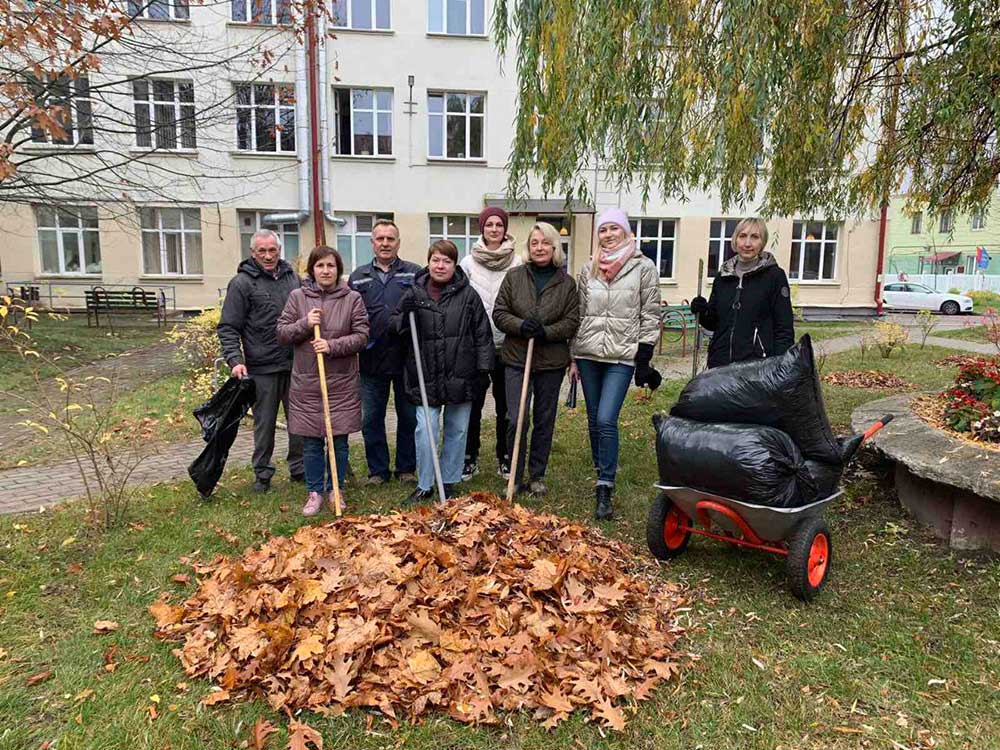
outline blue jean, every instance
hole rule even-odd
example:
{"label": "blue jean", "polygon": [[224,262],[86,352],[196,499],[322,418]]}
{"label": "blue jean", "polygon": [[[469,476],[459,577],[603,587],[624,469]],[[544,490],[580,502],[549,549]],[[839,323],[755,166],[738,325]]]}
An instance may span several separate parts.
{"label": "blue jean", "polygon": [[[325,438],[304,436],[303,453],[306,485],[309,492],[316,492],[323,493],[332,491],[333,486]],[[348,467],[348,435],[335,435],[333,441],[339,485],[342,490]]]}
{"label": "blue jean", "polygon": [[394,376],[361,375],[362,388],[363,434],[369,476],[379,476],[387,480],[391,477],[389,448],[386,435],[385,422],[390,386],[393,390],[395,411],[397,420],[396,433],[396,474],[414,473],[416,466],[416,456],[414,438],[416,423],[416,407],[406,399],[402,373]]}
{"label": "blue jean", "polygon": [[[461,480],[469,419],[472,405],[470,401],[459,404],[449,404],[442,407],[429,407],[433,431],[433,442],[436,447],[439,443],[441,415],[443,410],[444,435],[441,448],[440,465],[443,484],[456,484]],[[435,485],[435,479],[432,454],[428,438],[428,428],[423,407],[417,406],[416,446],[418,478],[418,487],[422,490],[431,490]]]}
{"label": "blue jean", "polygon": [[617,469],[619,448],[618,417],[633,376],[634,366],[608,363],[585,359],[577,359],[576,363],[586,404],[589,435],[593,462],[598,475],[598,484],[614,486]]}

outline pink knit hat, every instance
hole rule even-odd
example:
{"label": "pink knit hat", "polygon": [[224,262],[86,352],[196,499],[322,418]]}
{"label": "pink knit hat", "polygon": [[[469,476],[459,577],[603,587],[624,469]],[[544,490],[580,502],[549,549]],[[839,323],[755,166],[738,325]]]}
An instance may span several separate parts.
{"label": "pink knit hat", "polygon": [[622,228],[627,237],[631,232],[628,216],[625,211],[619,208],[608,208],[601,212],[595,225],[595,233],[599,230],[602,225],[610,223],[615,224]]}
{"label": "pink knit hat", "polygon": [[481,229],[489,217],[497,216],[503,224],[503,228],[505,235],[508,231],[509,217],[506,211],[500,207],[490,206],[483,209],[479,216],[479,225]]}

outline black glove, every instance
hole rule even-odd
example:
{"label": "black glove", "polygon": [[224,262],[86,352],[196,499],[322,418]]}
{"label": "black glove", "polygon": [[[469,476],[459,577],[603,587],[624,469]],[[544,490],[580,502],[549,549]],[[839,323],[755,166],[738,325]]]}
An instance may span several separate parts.
{"label": "black glove", "polygon": [[637,371],[642,368],[648,368],[653,356],[654,350],[654,346],[650,344],[639,343],[635,359],[635,363]]}
{"label": "black glove", "polygon": [[635,381],[636,385],[640,387],[648,387],[654,391],[662,384],[662,376],[656,369],[646,365],[642,371],[636,368]]}
{"label": "black glove", "polygon": [[708,311],[708,302],[703,296],[696,296],[691,301],[689,307],[691,312],[695,315],[700,317],[703,314]]}
{"label": "black glove", "polygon": [[520,331],[521,337],[528,339],[537,338],[544,340],[545,336],[544,327],[541,322],[534,318],[530,318],[523,321],[520,327]]}
{"label": "black glove", "polygon": [[478,377],[478,382],[481,393],[485,394],[490,386],[491,380],[491,373],[488,371],[480,371]]}
{"label": "black glove", "polygon": [[399,302],[399,311],[407,318],[409,318],[409,313],[418,311],[418,304],[414,294],[405,294]]}

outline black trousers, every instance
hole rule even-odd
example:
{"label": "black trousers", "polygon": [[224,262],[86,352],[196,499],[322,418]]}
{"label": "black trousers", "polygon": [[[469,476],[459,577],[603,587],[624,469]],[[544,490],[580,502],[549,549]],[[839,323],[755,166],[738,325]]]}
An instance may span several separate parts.
{"label": "black trousers", "polygon": [[[528,438],[528,429],[533,421],[528,457],[528,474],[531,481],[544,478],[551,449],[562,380],[565,373],[565,369],[535,371],[531,374],[525,408],[525,414],[515,478],[516,486],[522,483]],[[506,372],[507,401],[509,405],[507,438],[511,451],[513,450],[524,369],[507,366]]]}
{"label": "black trousers", "polygon": [[[253,406],[254,434],[253,466],[256,479],[269,482],[275,472],[275,467],[272,461],[275,439],[276,424],[279,405],[283,406],[286,423],[288,419],[288,395],[291,373],[287,371],[269,374],[252,374],[256,389],[256,399]],[[303,451],[303,438],[289,433],[287,458],[289,471],[292,476],[304,476]]]}
{"label": "black trousers", "polygon": [[[505,376],[505,367],[497,352],[494,369],[491,373],[491,384],[496,414],[496,457],[499,465],[509,463],[509,454],[506,419],[507,413],[507,402]],[[465,456],[467,461],[478,461],[481,444],[481,428],[482,412],[486,398],[486,390],[472,403],[466,443]]]}

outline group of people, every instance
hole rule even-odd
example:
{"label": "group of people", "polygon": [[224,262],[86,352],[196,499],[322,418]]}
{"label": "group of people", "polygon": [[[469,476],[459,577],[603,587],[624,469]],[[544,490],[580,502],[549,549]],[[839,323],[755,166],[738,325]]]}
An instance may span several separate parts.
{"label": "group of people", "polygon": [[[456,245],[447,239],[431,244],[424,268],[399,258],[400,232],[393,220],[377,220],[372,231],[373,260],[344,278],[342,259],[333,247],[319,246],[310,251],[304,280],[280,256],[280,238],[270,230],[259,230],[252,238],[251,252],[229,284],[218,329],[223,355],[234,377],[253,377],[257,388],[254,415],[254,490],[266,492],[276,469],[272,461],[278,406],[283,405],[288,427],[288,467],[293,481],[305,481],[308,494],[302,513],[315,516],[333,496],[318,360],[324,360],[336,475],[342,484],[348,472],[348,434],[362,430],[370,485],[386,484],[393,476],[385,423],[391,389],[396,417],[395,477],[402,482],[417,482],[405,505],[433,499],[437,464],[446,498],[456,495],[456,485],[479,472],[482,414],[489,394],[495,403],[497,472],[507,479],[513,464],[517,491],[539,495],[547,493],[545,481],[562,384],[566,375],[579,381],[585,398],[595,483],[595,518],[611,519],[619,453],[619,415],[630,384],[657,389],[662,378],[650,363],[660,334],[661,303],[657,268],[638,248],[625,211],[606,209],[596,221],[596,251],[575,280],[568,272],[559,233],[550,223],[537,222],[520,248],[509,232],[509,216],[501,208],[487,207],[478,218],[482,235],[460,262]],[[703,327],[715,332],[709,350],[709,366],[782,353],[792,344],[792,312],[787,280],[766,247],[768,230],[759,218],[740,221],[731,241],[735,255],[721,267],[709,300],[697,296],[690,305]],[[527,377],[523,434],[516,440],[519,405]],[[516,462],[511,455],[514,444],[520,445]]]}

